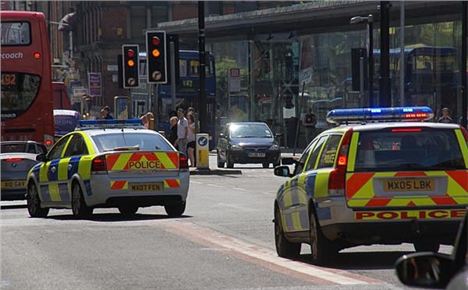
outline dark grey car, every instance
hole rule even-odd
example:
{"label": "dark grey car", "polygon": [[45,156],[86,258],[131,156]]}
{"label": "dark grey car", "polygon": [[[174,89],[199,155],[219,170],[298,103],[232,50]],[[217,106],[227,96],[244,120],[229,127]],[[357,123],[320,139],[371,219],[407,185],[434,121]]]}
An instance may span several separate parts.
{"label": "dark grey car", "polygon": [[217,145],[217,164],[221,169],[225,164],[229,168],[233,168],[235,163],[258,163],[262,164],[264,168],[268,168],[270,163],[276,166],[280,164],[280,148],[275,140],[272,132],[268,126],[262,122],[236,122],[232,123],[228,123],[219,137]]}

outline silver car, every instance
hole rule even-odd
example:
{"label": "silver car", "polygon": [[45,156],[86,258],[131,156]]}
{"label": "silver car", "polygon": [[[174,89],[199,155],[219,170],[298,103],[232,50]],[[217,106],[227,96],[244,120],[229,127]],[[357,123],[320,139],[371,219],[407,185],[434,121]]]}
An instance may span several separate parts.
{"label": "silver car", "polygon": [[180,216],[184,213],[189,185],[189,174],[187,157],[179,152],[162,136],[157,132],[139,127],[133,127],[124,125],[110,126],[105,125],[75,131],[62,137],[47,154],[38,157],[42,162],[31,169],[27,181],[27,198],[29,215],[33,217],[43,217],[47,215],[50,208],[71,208],[75,216],[85,217],[91,215],[94,208],[105,207],[117,207],[123,215],[134,215],[140,207],[163,205],[169,216]]}
{"label": "silver car", "polygon": [[26,180],[28,172],[37,162],[35,157],[39,154],[45,154],[47,151],[46,147],[40,143],[32,141],[5,141],[0,143],[1,149],[0,157],[1,179],[1,200],[20,200],[25,199],[26,189]]}

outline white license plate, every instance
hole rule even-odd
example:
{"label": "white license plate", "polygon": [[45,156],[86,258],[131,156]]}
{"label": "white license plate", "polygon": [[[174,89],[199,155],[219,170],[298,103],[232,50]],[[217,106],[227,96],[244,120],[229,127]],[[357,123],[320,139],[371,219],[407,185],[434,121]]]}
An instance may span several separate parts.
{"label": "white license plate", "polygon": [[261,158],[266,156],[266,154],[264,153],[249,153],[248,156],[250,157],[254,157]]}
{"label": "white license plate", "polygon": [[162,182],[157,182],[159,183],[130,183],[129,185],[129,189],[132,191],[147,192],[151,192],[162,191],[164,188],[164,186]]}

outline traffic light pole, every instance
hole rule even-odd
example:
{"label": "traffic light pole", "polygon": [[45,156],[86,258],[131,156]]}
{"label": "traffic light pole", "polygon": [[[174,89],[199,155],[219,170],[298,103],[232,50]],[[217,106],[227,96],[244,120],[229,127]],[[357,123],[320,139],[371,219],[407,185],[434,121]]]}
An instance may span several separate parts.
{"label": "traffic light pole", "polygon": [[207,121],[206,110],[206,104],[205,81],[205,68],[206,64],[205,51],[205,31],[204,8],[204,1],[198,1],[198,17],[199,39],[199,77],[200,75],[199,90],[198,107],[200,122],[200,132],[207,132],[207,126],[206,119]]}
{"label": "traffic light pole", "polygon": [[171,87],[172,106],[172,110],[176,110],[176,73],[175,54],[175,45],[173,41],[170,41],[169,46],[170,44],[170,59]]}

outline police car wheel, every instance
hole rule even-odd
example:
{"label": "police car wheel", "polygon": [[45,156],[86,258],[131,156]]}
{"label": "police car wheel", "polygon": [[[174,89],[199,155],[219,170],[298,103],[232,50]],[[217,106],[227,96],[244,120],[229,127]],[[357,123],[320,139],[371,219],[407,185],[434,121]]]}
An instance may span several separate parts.
{"label": "police car wheel", "polygon": [[274,215],[275,215],[274,225],[275,241],[275,245],[278,256],[285,258],[294,258],[300,256],[301,244],[299,243],[293,243],[287,240],[285,236],[284,237],[284,232],[280,221],[281,219],[278,208],[275,204],[275,211]]}
{"label": "police car wheel", "polygon": [[29,212],[30,217],[44,217],[48,216],[49,208],[41,208],[41,204],[38,193],[37,188],[32,182],[28,187],[27,202],[28,214]]}
{"label": "police car wheel", "polygon": [[168,216],[171,217],[180,217],[184,213],[186,206],[186,202],[184,201],[177,204],[165,205],[165,210]]}
{"label": "police car wheel", "polygon": [[264,163],[262,164],[263,168],[269,168],[269,163]]}
{"label": "police car wheel", "polygon": [[73,187],[72,192],[72,211],[74,216],[80,218],[92,216],[93,208],[87,206],[84,199],[82,191],[79,185],[75,184]]}
{"label": "police car wheel", "polygon": [[127,205],[126,206],[122,206],[118,207],[119,212],[123,215],[126,216],[130,216],[135,215],[138,210],[138,208],[137,206]]}
{"label": "police car wheel", "polygon": [[324,264],[328,260],[329,262],[330,257],[337,254],[337,250],[334,247],[333,243],[326,238],[323,234],[318,223],[314,212],[312,210],[309,215],[310,217],[310,242],[312,258],[313,262],[319,264]]}
{"label": "police car wheel", "polygon": [[440,244],[436,242],[426,241],[417,241],[412,244],[417,252],[432,252],[436,253],[439,251],[440,245]]}

